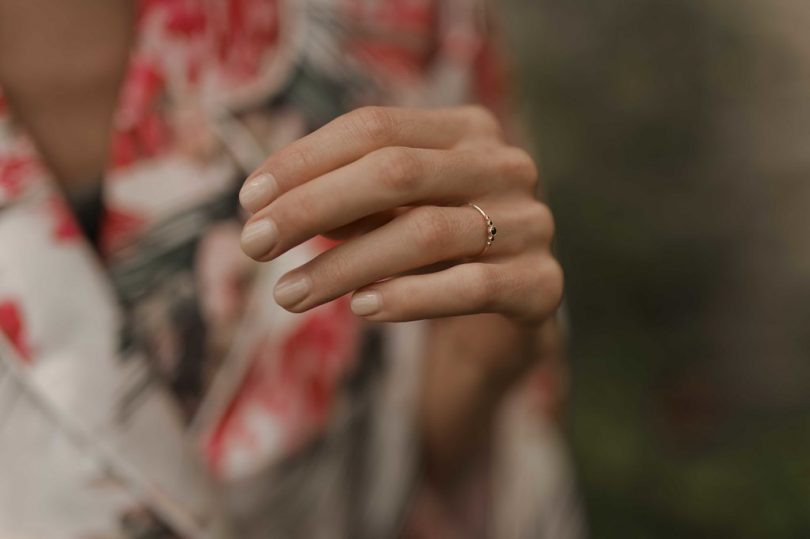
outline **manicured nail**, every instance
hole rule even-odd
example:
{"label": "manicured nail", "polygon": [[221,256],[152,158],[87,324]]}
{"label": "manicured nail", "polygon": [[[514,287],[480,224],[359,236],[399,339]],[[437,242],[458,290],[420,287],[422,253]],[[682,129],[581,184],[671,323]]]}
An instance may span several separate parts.
{"label": "manicured nail", "polygon": [[254,213],[270,202],[276,197],[278,190],[278,183],[272,174],[267,173],[263,173],[246,181],[239,194],[240,203],[247,212]]}
{"label": "manicured nail", "polygon": [[351,308],[354,313],[359,316],[369,316],[375,314],[380,311],[382,301],[380,292],[370,291],[356,293],[352,298],[351,303]]}
{"label": "manicured nail", "polygon": [[276,302],[283,307],[290,307],[296,305],[308,296],[311,290],[311,283],[308,277],[301,275],[295,275],[283,279],[275,286],[274,295]]}
{"label": "manicured nail", "polygon": [[249,256],[256,258],[260,258],[271,250],[277,242],[278,238],[278,230],[274,222],[268,218],[264,218],[247,224],[244,228],[241,235],[241,245],[244,252]]}

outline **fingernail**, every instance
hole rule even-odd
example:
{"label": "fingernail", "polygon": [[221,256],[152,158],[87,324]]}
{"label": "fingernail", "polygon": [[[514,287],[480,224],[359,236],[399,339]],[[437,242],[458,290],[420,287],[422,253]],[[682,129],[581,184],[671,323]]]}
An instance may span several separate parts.
{"label": "fingernail", "polygon": [[370,316],[380,311],[382,302],[380,293],[373,291],[366,291],[355,294],[352,298],[351,303],[351,308],[354,313],[359,316]]}
{"label": "fingernail", "polygon": [[253,258],[259,258],[271,250],[276,244],[278,237],[278,230],[274,222],[268,218],[264,218],[247,224],[244,228],[241,235],[241,245],[244,252]]}
{"label": "fingernail", "polygon": [[266,173],[262,173],[253,178],[249,179],[243,186],[239,194],[240,203],[244,209],[252,213],[255,212],[275,198],[278,190],[278,185],[276,180],[272,174]]}
{"label": "fingernail", "polygon": [[310,281],[308,277],[302,275],[298,275],[285,278],[275,285],[274,296],[277,303],[283,307],[290,307],[300,302],[309,295],[311,288]]}

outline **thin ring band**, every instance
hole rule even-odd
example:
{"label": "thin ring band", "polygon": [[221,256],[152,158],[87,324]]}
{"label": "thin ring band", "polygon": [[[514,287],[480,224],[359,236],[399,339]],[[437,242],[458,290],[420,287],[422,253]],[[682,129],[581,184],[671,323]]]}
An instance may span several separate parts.
{"label": "thin ring band", "polygon": [[484,255],[494,242],[497,233],[497,229],[494,223],[488,215],[488,214],[477,205],[473,203],[468,203],[468,205],[475,209],[484,219],[486,227],[486,243],[481,252],[476,257],[476,258]]}

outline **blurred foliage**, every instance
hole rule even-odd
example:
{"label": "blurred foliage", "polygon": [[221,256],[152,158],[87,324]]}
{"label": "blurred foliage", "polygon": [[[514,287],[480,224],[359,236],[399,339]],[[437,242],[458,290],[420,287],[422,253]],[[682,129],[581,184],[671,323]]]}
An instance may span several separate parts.
{"label": "blurred foliage", "polygon": [[[594,537],[717,538],[810,538],[810,377],[807,370],[810,281],[798,261],[810,258],[810,245],[801,252],[791,246],[805,243],[810,196],[796,186],[810,168],[807,133],[791,118],[810,111],[808,103],[799,110],[787,91],[801,95],[810,53],[783,42],[780,21],[789,26],[801,1],[635,0],[590,1],[510,0],[504,3],[504,22],[520,63],[521,91],[558,223],[559,254],[566,270],[568,305],[572,328],[572,389],[568,426]],[[783,11],[761,19],[762,9]]]}

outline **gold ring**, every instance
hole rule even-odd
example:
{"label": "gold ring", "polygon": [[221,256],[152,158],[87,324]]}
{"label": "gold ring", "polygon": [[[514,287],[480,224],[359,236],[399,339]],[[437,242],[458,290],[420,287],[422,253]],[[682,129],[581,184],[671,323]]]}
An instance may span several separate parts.
{"label": "gold ring", "polygon": [[486,243],[481,252],[476,256],[478,257],[483,256],[494,242],[497,234],[497,229],[494,223],[487,213],[482,210],[479,206],[473,203],[468,203],[468,205],[475,209],[484,219],[486,228]]}

